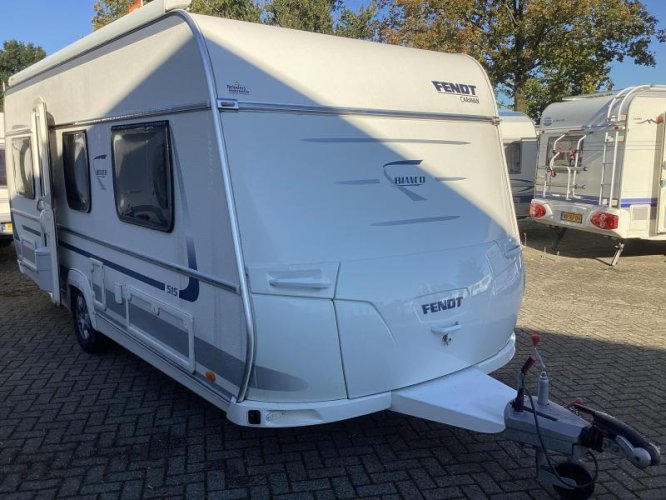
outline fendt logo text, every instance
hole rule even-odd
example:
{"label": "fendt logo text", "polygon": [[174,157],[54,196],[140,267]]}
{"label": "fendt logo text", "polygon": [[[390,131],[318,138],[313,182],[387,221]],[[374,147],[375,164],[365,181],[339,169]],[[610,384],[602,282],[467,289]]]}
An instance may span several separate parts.
{"label": "fendt logo text", "polygon": [[438,93],[450,94],[459,96],[461,102],[479,104],[479,99],[476,93],[477,86],[475,85],[459,83],[438,81],[431,81]]}
{"label": "fendt logo text", "polygon": [[421,305],[422,313],[425,315],[439,312],[461,307],[461,304],[463,300],[462,296],[453,298],[445,299],[435,302],[423,304]]}

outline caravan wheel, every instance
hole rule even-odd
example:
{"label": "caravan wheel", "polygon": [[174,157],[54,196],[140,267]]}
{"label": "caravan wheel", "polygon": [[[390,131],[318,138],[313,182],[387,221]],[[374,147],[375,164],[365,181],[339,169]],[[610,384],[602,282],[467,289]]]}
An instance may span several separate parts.
{"label": "caravan wheel", "polygon": [[93,329],[90,316],[84,296],[79,292],[75,290],[73,293],[72,304],[72,312],[76,337],[79,344],[84,351],[90,353],[100,353],[108,350],[110,343],[109,339],[99,332]]}

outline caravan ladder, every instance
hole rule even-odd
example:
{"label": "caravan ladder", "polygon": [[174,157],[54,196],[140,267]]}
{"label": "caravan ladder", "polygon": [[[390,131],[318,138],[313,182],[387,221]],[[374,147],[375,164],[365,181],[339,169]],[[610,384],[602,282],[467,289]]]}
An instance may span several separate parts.
{"label": "caravan ladder", "polygon": [[[620,138],[620,134],[626,130],[626,106],[631,98],[642,92],[652,90],[666,90],[666,85],[640,85],[638,86],[628,87],[618,92],[609,103],[606,118],[606,128],[603,145],[602,163],[600,187],[598,203],[600,206],[605,205],[612,209],[618,161],[618,153]],[[606,183],[606,168],[609,164],[611,168],[610,173],[610,181]],[[613,144],[612,155],[612,159],[608,160],[609,153],[608,150],[611,143]]]}

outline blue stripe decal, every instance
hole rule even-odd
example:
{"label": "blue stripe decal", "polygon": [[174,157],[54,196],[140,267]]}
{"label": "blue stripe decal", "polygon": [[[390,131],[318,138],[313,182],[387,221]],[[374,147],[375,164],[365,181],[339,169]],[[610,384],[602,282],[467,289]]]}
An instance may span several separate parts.
{"label": "blue stripe decal", "polygon": [[23,230],[24,230],[37,236],[41,237],[42,235],[39,231],[32,229],[32,228],[25,225],[22,225]]}
{"label": "blue stripe decal", "polygon": [[85,257],[98,260],[108,267],[131,277],[163,291],[166,289],[166,284],[131,270],[107,260],[81,249],[68,244],[62,241],[59,241],[59,246],[65,248]]}
{"label": "blue stripe decal", "polygon": [[627,208],[635,204],[648,204],[653,207],[657,207],[657,198],[629,198],[621,200],[621,208]]}
{"label": "blue stripe decal", "polygon": [[[188,267],[193,270],[197,271],[197,261],[193,237],[190,230],[191,226],[187,198],[187,194],[184,188],[184,183],[182,175],[182,170],[178,159],[179,157],[174,137],[172,135],[171,140],[171,146],[173,150],[173,158],[175,165],[175,169],[178,181],[177,184],[180,194],[183,217],[186,223],[183,230],[185,238]],[[200,283],[198,279],[190,277],[187,286],[183,289],[179,290],[179,298],[189,302],[195,302],[198,298],[200,290]]]}
{"label": "blue stripe decal", "polygon": [[[606,204],[602,205],[599,205],[599,200],[598,196],[591,196],[583,195],[579,196],[574,199],[566,200],[562,197],[558,197],[550,195],[546,195],[545,199],[560,201],[565,201],[575,203],[580,203],[601,206],[606,206]],[[620,208],[627,208],[635,204],[649,204],[653,207],[657,207],[657,198],[626,198],[619,201]],[[544,198],[541,195],[540,198]]]}

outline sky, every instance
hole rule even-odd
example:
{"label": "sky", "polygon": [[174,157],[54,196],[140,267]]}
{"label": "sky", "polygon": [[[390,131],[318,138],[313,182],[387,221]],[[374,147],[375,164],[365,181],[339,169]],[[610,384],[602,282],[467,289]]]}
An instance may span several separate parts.
{"label": "sky", "polygon": [[[10,39],[33,43],[44,48],[47,54],[51,54],[91,32],[91,19],[94,14],[93,8],[94,0],[0,0],[0,42]],[[647,83],[666,83],[666,44],[660,44],[655,41],[651,48],[656,53],[657,66],[652,68],[635,65],[629,58],[622,63],[614,63],[610,75],[616,88]],[[660,20],[660,27],[666,28],[666,0],[644,0],[648,10]],[[352,0],[346,3],[353,8],[361,4],[367,4],[369,0]]]}

